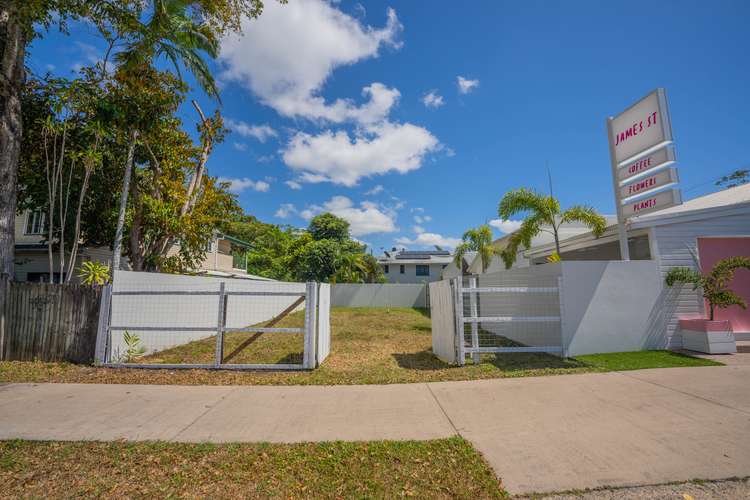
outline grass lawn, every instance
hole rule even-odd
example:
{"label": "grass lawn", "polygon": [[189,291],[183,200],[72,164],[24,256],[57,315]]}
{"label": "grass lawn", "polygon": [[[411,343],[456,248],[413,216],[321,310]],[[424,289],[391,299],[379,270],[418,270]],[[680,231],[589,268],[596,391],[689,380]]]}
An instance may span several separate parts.
{"label": "grass lawn", "polygon": [[[664,351],[650,351],[582,356],[576,359],[564,359],[546,354],[530,353],[483,355],[481,364],[452,367],[437,359],[431,352],[431,323],[426,311],[411,309],[354,308],[332,310],[332,353],[322,366],[312,372],[237,372],[233,371],[108,369],[62,363],[22,362],[0,362],[0,382],[144,383],[149,384],[214,385],[247,384],[306,385],[361,384],[384,384],[548,375],[678,366],[702,366],[720,364],[715,362]],[[279,362],[299,351],[299,345],[293,334],[263,334],[231,362]],[[211,338],[194,342],[148,356],[147,360],[154,362],[203,359],[212,361],[214,344]],[[248,334],[234,334],[226,336],[225,357],[246,338]],[[292,324],[299,318],[291,317],[283,320]],[[291,326],[281,322],[278,326]]]}
{"label": "grass lawn", "polygon": [[41,442],[19,441],[0,442],[0,496],[9,498],[78,497],[104,497],[113,498],[156,497],[266,498],[271,497],[300,498],[316,497],[335,498],[367,497],[388,498],[407,496],[422,498],[507,498],[493,471],[474,448],[460,437],[420,442],[390,442],[278,444],[229,444],[225,445],[160,443]]}

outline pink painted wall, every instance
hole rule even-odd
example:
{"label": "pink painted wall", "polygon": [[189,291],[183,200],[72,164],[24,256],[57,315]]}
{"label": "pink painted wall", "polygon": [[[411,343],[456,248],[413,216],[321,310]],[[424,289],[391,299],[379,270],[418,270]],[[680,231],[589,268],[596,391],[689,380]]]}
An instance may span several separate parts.
{"label": "pink painted wall", "polygon": [[[721,259],[734,256],[750,256],[750,237],[719,237],[715,238],[698,238],[698,253],[701,266],[704,272],[708,272]],[[737,306],[732,306],[726,309],[717,309],[715,320],[730,320],[735,332],[750,332],[750,271],[744,269],[736,271],[730,287],[733,291],[745,299],[748,304],[748,309],[744,310]]]}

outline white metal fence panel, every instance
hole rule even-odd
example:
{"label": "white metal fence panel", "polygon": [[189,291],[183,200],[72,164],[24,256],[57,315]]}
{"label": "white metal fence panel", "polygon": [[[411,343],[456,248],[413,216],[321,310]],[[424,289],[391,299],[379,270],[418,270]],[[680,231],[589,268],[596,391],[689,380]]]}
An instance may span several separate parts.
{"label": "white metal fence panel", "polygon": [[456,300],[457,322],[459,337],[459,363],[464,363],[464,354],[471,354],[474,362],[479,362],[481,353],[524,352],[543,352],[563,354],[560,296],[560,280],[561,273],[559,265],[545,265],[463,278],[456,281],[458,287]]}
{"label": "white metal fence panel", "polygon": [[453,364],[457,362],[456,327],[454,309],[454,297],[451,282],[447,280],[433,282],[429,284],[430,303],[430,312],[432,327],[432,351],[438,358],[448,363]]}
{"label": "white metal fence panel", "polygon": [[331,303],[331,286],[326,283],[320,283],[318,291],[318,323],[317,338],[316,361],[318,366],[330,355],[331,341],[330,307]]}
{"label": "white metal fence panel", "polygon": [[106,316],[99,330],[104,337],[98,341],[97,360],[106,364],[150,367],[295,368],[315,368],[316,284],[267,282],[117,271]]}

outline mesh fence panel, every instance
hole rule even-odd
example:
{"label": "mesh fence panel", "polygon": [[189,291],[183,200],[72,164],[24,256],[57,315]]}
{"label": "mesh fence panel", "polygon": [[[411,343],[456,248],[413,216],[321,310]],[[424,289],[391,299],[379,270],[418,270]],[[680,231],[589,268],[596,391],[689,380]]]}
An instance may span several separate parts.
{"label": "mesh fence panel", "polygon": [[[557,266],[541,266],[541,268],[524,268],[463,279],[462,310],[465,322],[463,326],[464,345],[469,349],[474,345],[473,340],[476,335],[478,348],[518,347],[561,347],[560,301],[558,287],[559,271]],[[470,293],[472,285],[480,288],[478,292]],[[476,317],[477,321],[466,321]]]}
{"label": "mesh fence panel", "polygon": [[[118,273],[112,297],[108,359],[110,363],[215,365],[216,359],[217,333],[222,324],[228,330],[224,335],[222,358],[226,364],[300,364],[304,360],[305,284],[230,280],[224,282],[225,298],[220,295],[221,280],[209,278],[139,273]],[[284,328],[288,331],[254,332],[237,330],[258,327]],[[300,329],[291,334],[288,329]],[[284,312],[285,318],[278,318]]]}

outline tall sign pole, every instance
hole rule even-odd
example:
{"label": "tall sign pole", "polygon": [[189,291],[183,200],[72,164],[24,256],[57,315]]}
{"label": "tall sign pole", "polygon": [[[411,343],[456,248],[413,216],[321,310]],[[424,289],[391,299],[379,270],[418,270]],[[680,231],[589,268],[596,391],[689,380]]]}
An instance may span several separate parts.
{"label": "tall sign pole", "polygon": [[608,134],[609,149],[611,161],[611,168],[613,188],[615,195],[616,214],[617,218],[619,244],[620,250],[621,260],[628,261],[630,260],[629,248],[625,223],[623,215],[622,202],[620,198],[620,188],[618,178],[618,165],[616,160],[613,128],[613,118],[608,116],[606,123]]}
{"label": "tall sign pole", "polygon": [[613,188],[616,208],[620,252],[622,260],[630,260],[626,225],[631,217],[635,217],[682,203],[680,191],[674,187],[678,181],[677,170],[670,167],[675,161],[671,125],[665,90],[659,87],[616,116],[607,118],[606,123],[609,147]]}

